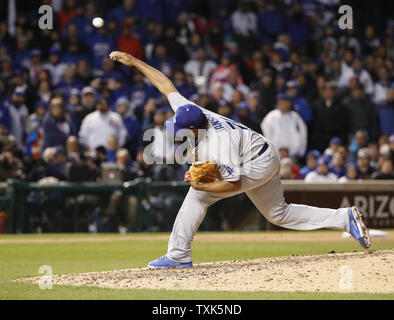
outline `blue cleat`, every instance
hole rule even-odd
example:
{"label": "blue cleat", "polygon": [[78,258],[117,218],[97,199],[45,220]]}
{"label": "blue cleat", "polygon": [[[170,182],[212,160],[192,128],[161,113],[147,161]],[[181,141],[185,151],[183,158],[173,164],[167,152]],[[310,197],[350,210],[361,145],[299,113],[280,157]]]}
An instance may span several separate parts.
{"label": "blue cleat", "polygon": [[368,229],[362,220],[362,216],[358,210],[355,206],[348,208],[349,222],[349,233],[360,243],[363,248],[369,248],[371,244],[370,236],[369,233]]}
{"label": "blue cleat", "polygon": [[154,269],[173,268],[188,268],[193,266],[192,262],[184,263],[176,262],[171,260],[166,256],[168,255],[164,255],[153,261],[149,262],[148,267]]}

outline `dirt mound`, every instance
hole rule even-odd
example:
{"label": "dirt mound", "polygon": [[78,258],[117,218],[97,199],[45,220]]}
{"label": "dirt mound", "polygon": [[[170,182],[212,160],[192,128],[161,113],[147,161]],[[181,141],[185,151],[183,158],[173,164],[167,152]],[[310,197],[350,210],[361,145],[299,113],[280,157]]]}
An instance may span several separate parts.
{"label": "dirt mound", "polygon": [[[373,250],[361,252],[345,253],[334,253],[322,255],[296,256],[227,261],[223,262],[199,264],[189,269],[152,270],[145,268],[58,275],[53,276],[53,285],[93,286],[106,288],[127,289],[145,289],[235,291],[279,291],[338,292],[394,293],[394,249],[390,250]],[[31,283],[38,283],[38,277],[16,280]]]}

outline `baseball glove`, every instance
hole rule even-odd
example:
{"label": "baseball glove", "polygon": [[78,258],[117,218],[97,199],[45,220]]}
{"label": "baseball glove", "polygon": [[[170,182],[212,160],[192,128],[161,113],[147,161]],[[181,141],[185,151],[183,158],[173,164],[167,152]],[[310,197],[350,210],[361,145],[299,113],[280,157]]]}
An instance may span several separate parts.
{"label": "baseball glove", "polygon": [[208,161],[198,161],[193,163],[189,169],[189,171],[185,172],[185,175],[184,180],[186,181],[190,181],[194,180],[205,183],[209,182],[213,182],[215,181],[218,174],[218,168],[216,164],[216,163]]}

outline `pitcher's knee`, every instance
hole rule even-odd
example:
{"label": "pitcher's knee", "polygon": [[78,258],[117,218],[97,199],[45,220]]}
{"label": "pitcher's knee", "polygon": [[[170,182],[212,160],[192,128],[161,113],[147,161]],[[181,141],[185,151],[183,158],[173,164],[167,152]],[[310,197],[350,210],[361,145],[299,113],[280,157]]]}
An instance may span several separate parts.
{"label": "pitcher's knee", "polygon": [[287,206],[288,206],[285,202],[270,212],[268,219],[272,224],[279,225],[279,226],[284,223],[285,223]]}

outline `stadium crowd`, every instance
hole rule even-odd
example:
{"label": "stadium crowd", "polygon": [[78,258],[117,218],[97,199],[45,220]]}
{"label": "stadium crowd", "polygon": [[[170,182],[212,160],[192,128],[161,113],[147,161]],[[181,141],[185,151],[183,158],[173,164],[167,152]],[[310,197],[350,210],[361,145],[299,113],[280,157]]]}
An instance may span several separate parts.
{"label": "stadium crowd", "polygon": [[[109,61],[108,54],[113,50],[124,51],[142,59],[171,78],[182,95],[208,109],[240,122],[263,134],[278,146],[281,158],[281,175],[283,179],[304,179],[308,181],[343,181],[359,179],[393,179],[394,133],[394,20],[381,21],[382,31],[367,23],[362,29],[356,23],[354,29],[342,30],[337,26],[339,0],[233,1],[216,0],[207,2],[194,0],[52,1],[42,0],[33,7],[16,5],[16,18],[13,26],[3,17],[0,24],[0,182],[12,177],[34,182],[49,178],[64,181],[98,181],[103,163],[112,161],[123,168],[123,180],[128,181],[140,177],[156,180],[182,180],[185,167],[181,165],[145,164],[143,156],[143,134],[147,128],[154,129],[153,151],[157,157],[170,158],[173,152],[164,133],[164,123],[173,113],[165,97],[149,84],[140,72]],[[41,4],[52,4],[54,11],[54,29],[39,29],[37,8]],[[105,17],[104,27],[95,29],[90,21],[97,16]]]}

